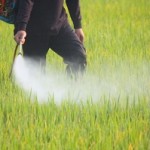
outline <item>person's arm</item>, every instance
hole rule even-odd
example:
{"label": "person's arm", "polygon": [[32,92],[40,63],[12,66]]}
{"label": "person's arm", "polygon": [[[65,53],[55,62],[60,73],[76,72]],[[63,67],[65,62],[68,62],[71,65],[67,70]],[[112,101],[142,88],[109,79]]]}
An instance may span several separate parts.
{"label": "person's arm", "polygon": [[26,32],[26,27],[28,23],[32,9],[33,8],[34,0],[20,0],[19,2],[19,6],[18,11],[15,22],[15,36],[14,38],[17,43],[19,43],[23,44],[25,42]]}
{"label": "person's arm", "polygon": [[29,20],[32,9],[34,2],[34,0],[20,0],[19,2],[19,6],[18,11],[15,22],[15,26],[19,32],[19,30],[24,30],[25,32],[27,24]]}
{"label": "person's arm", "polygon": [[81,20],[81,14],[80,9],[79,0],[66,0],[66,2],[70,15],[74,25],[75,31],[75,32],[79,38],[82,43],[84,39],[84,34],[82,29]]}
{"label": "person's arm", "polygon": [[81,28],[81,16],[80,9],[79,0],[66,0],[66,2],[70,15],[74,25],[74,28],[77,29]]}

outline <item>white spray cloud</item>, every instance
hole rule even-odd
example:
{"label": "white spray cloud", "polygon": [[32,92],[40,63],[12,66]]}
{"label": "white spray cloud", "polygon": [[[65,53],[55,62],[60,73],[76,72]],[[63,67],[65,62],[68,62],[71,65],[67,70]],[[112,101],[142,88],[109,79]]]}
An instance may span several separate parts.
{"label": "white spray cloud", "polygon": [[[85,76],[76,81],[68,79],[65,73],[60,75],[60,73],[52,70],[48,70],[46,74],[42,74],[38,67],[35,63],[23,58],[21,55],[18,55],[15,61],[14,70],[14,75],[16,83],[19,87],[23,88],[23,90],[29,94],[31,93],[36,96],[39,102],[47,102],[50,97],[54,97],[55,103],[60,103],[64,100],[70,99],[74,101],[81,101],[79,100],[85,101],[90,98],[94,101],[100,100],[100,98],[104,96],[110,98],[110,97],[117,98],[121,96],[121,95],[125,96],[146,95],[150,86],[148,83],[150,81],[150,77],[148,74],[148,70],[145,66],[145,64],[140,66],[143,68],[136,71],[134,70],[133,72],[127,71],[129,66],[125,65],[123,70],[118,68],[119,69],[111,70],[107,64],[108,73],[107,71],[100,76],[85,74]],[[142,73],[139,77],[138,72],[142,72]]]}

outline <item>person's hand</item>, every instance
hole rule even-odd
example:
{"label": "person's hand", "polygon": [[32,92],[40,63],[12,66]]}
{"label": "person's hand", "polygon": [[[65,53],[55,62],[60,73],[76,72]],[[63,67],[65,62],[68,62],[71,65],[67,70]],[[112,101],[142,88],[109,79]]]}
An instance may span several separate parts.
{"label": "person's hand", "polygon": [[14,37],[15,41],[19,44],[24,44],[25,43],[25,39],[26,35],[27,35],[25,31],[21,30],[17,32]]}
{"label": "person's hand", "polygon": [[84,33],[82,29],[82,28],[78,29],[75,29],[75,32],[79,39],[83,44],[84,41]]}

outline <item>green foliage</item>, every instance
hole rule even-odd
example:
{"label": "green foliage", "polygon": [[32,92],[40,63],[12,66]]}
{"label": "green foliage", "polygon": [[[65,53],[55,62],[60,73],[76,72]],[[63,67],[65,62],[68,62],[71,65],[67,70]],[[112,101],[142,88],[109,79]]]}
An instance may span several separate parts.
{"label": "green foliage", "polygon": [[[23,91],[14,84],[8,77],[12,59],[15,43],[13,40],[13,27],[2,22],[0,22],[0,149],[26,149],[24,150],[33,149],[62,149],[66,150],[79,149],[85,150],[89,149],[116,150],[124,149],[133,150],[133,149],[146,150],[150,149],[150,100],[149,102],[150,76],[149,66],[150,60],[150,29],[149,31],[150,23],[150,1],[146,0],[87,0],[81,0],[81,7],[83,29],[85,33],[85,46],[87,50],[88,62],[88,66],[87,73],[92,73],[102,78],[108,75],[116,80],[119,78],[124,79],[129,75],[129,81],[144,79],[145,86],[141,87],[144,91],[149,91],[144,93],[133,93],[136,95],[132,100],[129,96],[120,97],[114,99],[108,95],[104,96],[95,102],[90,98],[79,103],[75,103],[68,99],[64,101],[59,105],[55,104],[55,99],[49,97],[49,102],[43,104],[39,104],[36,99],[32,101],[30,96],[25,95]],[[48,61],[59,70],[62,70],[63,64],[61,60],[55,53],[49,52],[48,55]]]}

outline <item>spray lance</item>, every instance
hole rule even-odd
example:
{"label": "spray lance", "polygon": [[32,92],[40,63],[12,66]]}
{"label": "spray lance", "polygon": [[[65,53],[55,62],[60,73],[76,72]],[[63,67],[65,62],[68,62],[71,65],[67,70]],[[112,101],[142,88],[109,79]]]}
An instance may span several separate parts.
{"label": "spray lance", "polygon": [[18,48],[19,48],[18,56],[19,55],[23,55],[22,50],[22,44],[17,44],[14,51],[13,59],[10,70],[9,77],[10,79],[12,74],[13,69],[16,56]]}

